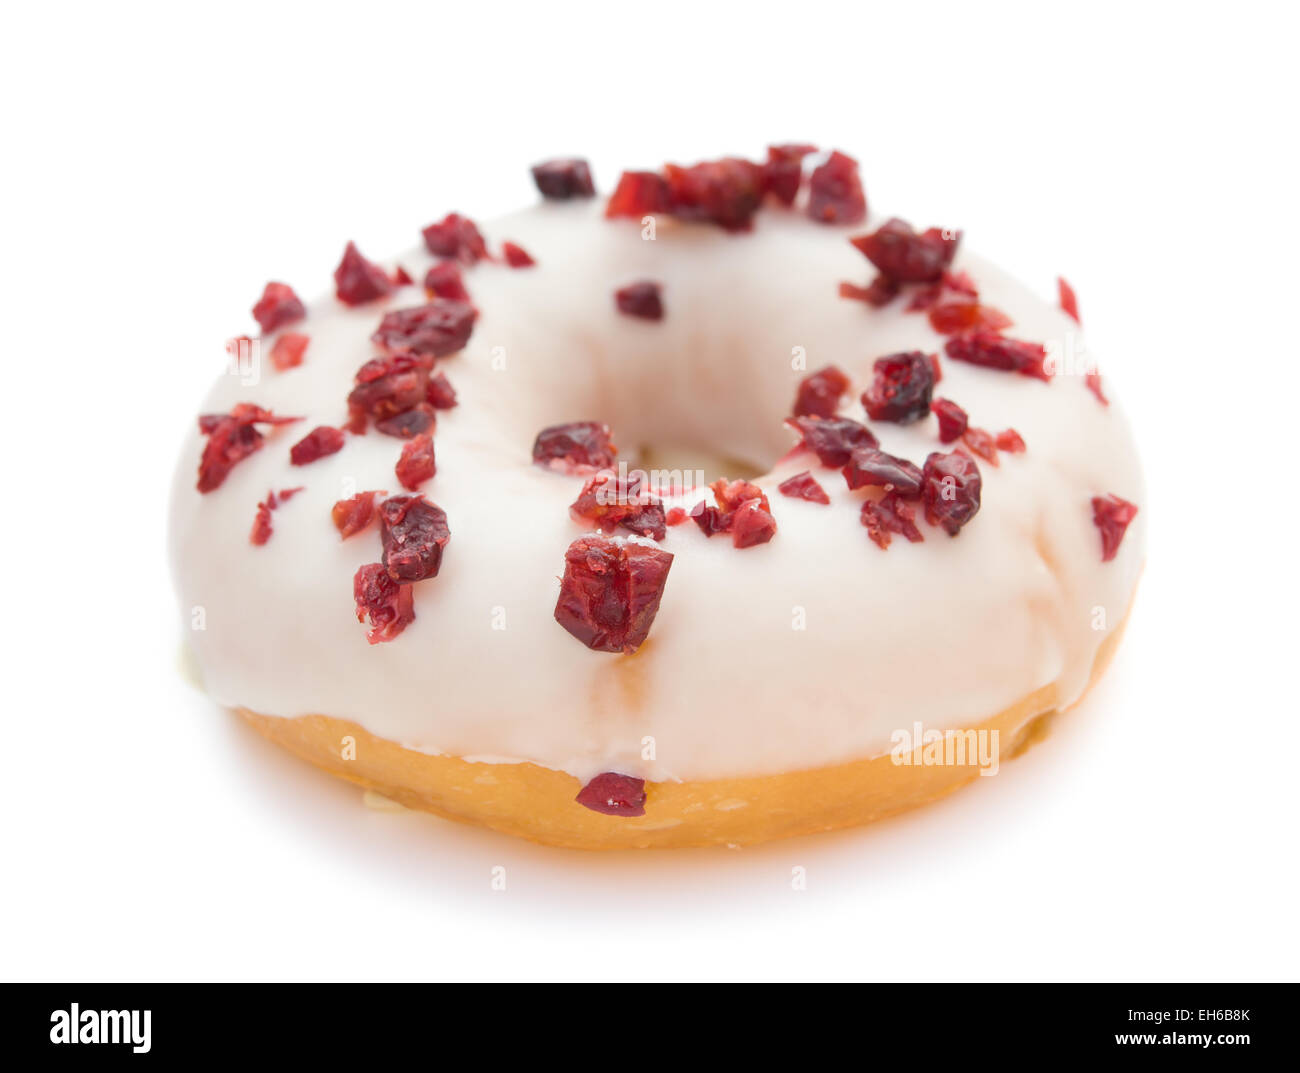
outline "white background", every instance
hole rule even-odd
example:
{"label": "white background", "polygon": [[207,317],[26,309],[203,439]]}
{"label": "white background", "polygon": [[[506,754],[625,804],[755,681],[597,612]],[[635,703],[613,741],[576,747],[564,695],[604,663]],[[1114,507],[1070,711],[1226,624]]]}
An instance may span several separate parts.
{"label": "white background", "polygon": [[[1004,4],[444,5],[431,4],[8,5],[1,35],[4,145],[0,306],[4,313],[4,775],[0,782],[0,974],[17,978],[558,978],[1247,979],[1297,976],[1296,454],[1297,395],[1295,29],[1285,5]],[[413,244],[418,228],[452,208],[486,217],[534,198],[525,166],[550,154],[586,153],[606,191],[620,167],[761,152],[767,141],[800,139],[859,156],[872,204],[893,214],[965,228],[967,240],[1049,297],[1058,271],[1076,284],[1092,349],[1135,420],[1147,470],[1151,555],[1128,637],[1113,671],[1043,746],[938,806],[866,829],[748,850],[600,856],[546,849],[419,815],[368,811],[355,789],[305,769],[199,696],[179,674],[180,626],[163,555],[167,486],[180,438],[267,277],[323,292],[345,238],[380,258]],[[508,890],[489,889],[495,865],[507,867]],[[791,890],[793,867],[807,869],[807,890]]]}

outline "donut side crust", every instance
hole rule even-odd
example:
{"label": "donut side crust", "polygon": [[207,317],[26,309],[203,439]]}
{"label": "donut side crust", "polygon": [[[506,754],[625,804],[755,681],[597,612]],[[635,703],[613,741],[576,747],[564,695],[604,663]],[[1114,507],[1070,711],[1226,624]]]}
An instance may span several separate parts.
{"label": "donut side crust", "polygon": [[[264,736],[320,768],[408,807],[552,846],[590,850],[740,846],[869,823],[941,798],[977,778],[977,765],[900,765],[887,754],[839,765],[769,775],[701,781],[646,783],[646,815],[634,818],[609,816],[586,809],[574,802],[582,784],[572,775],[530,763],[492,764],[417,752],[373,735],[355,723],[321,715],[282,719],[239,708],[237,712]],[[1040,689],[970,730],[998,732],[1000,762],[1012,759],[1046,736],[1058,710],[1055,684]],[[1099,680],[1116,652],[1128,615],[1097,650],[1088,689]]]}

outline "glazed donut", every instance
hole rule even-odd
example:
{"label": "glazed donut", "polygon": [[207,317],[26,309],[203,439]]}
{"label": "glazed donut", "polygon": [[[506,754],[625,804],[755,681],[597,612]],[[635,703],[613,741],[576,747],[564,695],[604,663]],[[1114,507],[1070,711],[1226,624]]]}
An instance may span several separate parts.
{"label": "glazed donut", "polygon": [[323,768],[403,804],[555,845],[594,849],[739,844],[868,822],[945,794],[1022,750],[1101,673],[1119,638],[1144,564],[1143,482],[1128,424],[1082,344],[1072,290],[1051,305],[965,249],[959,232],[869,216],[856,162],[842,153],[777,145],[762,164],[737,158],[623,174],[609,198],[597,196],[586,163],[562,158],[533,168],[540,203],[482,226],[454,212],[424,229],[421,246],[383,267],[348,243],[330,295],[306,305],[286,283],[270,283],[254,308],[261,337],[238,337],[181,453],[171,501],[170,553],[188,635],[206,690],[271,739]]}

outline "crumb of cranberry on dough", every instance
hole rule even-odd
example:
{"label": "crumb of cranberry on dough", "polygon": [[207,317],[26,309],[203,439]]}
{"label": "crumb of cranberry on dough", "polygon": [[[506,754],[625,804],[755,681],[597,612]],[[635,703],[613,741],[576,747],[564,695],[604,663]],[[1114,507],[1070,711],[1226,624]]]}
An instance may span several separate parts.
{"label": "crumb of cranberry on dough", "polygon": [[1081,323],[1076,293],[1070,284],[1062,277],[1058,276],[1057,279],[1059,304],[1061,309],[1077,323]]}
{"label": "crumb of cranberry on dough", "polygon": [[533,166],[531,172],[538,190],[546,200],[564,200],[593,197],[596,191],[588,163],[584,158],[552,158]]}
{"label": "crumb of cranberry on dough", "polygon": [[862,301],[875,308],[880,308],[886,305],[897,296],[901,288],[898,282],[879,272],[867,287],[861,287],[848,282],[840,282],[839,287],[840,298]]}
{"label": "crumb of cranberry on dough", "polygon": [[943,528],[951,536],[957,536],[961,529],[973,519],[980,509],[982,478],[974,459],[959,450],[948,453],[934,452],[928,456],[924,465],[922,495],[927,523]]}
{"label": "crumb of cranberry on dough", "polygon": [[947,335],[979,329],[1000,332],[1013,325],[1011,318],[995,308],[972,299],[963,298],[931,306],[928,313],[929,322],[936,332]]}
{"label": "crumb of cranberry on dough", "polygon": [[436,416],[434,408],[429,402],[424,401],[409,409],[398,414],[376,421],[375,428],[379,433],[401,439],[408,440],[434,429],[436,425]]}
{"label": "crumb of cranberry on dough", "polygon": [[444,373],[439,372],[429,378],[426,390],[426,402],[436,410],[445,410],[453,408],[457,405],[457,394],[454,388]]}
{"label": "crumb of cranberry on dough", "polygon": [[970,425],[962,435],[962,444],[971,451],[996,467],[1000,465],[995,437],[987,431]]}
{"label": "crumb of cranberry on dough", "polygon": [[440,221],[423,228],[422,234],[427,250],[436,257],[457,260],[466,265],[472,265],[489,257],[486,242],[473,220],[453,212]]}
{"label": "crumb of cranberry on dough", "polygon": [[430,299],[446,299],[466,302],[470,302],[470,295],[464,283],[461,268],[456,261],[447,260],[435,263],[425,275],[423,286]]}
{"label": "crumb of cranberry on dough", "polygon": [[666,180],[657,173],[648,171],[624,171],[606,205],[605,214],[607,218],[631,217],[635,218],[669,212],[671,208],[671,198]]}
{"label": "crumb of cranberry on dough", "polygon": [[1103,393],[1101,375],[1095,369],[1085,374],[1085,385],[1094,395],[1103,406],[1109,407],[1109,401]]}
{"label": "crumb of cranberry on dough", "polygon": [[615,290],[615,304],[618,311],[625,315],[641,319],[656,321],[662,320],[664,316],[661,285],[657,282],[648,280],[640,280]]}
{"label": "crumb of cranberry on dough", "polygon": [[270,359],[276,370],[282,372],[301,365],[310,339],[308,335],[286,331],[277,338],[270,351]]}
{"label": "crumb of cranberry on dough", "polygon": [[636,817],[644,815],[646,796],[644,779],[612,772],[606,772],[596,776],[581,789],[574,801],[593,811],[613,816]]}
{"label": "crumb of cranberry on dough", "polygon": [[252,314],[264,334],[269,334],[280,328],[304,318],[306,314],[305,306],[290,286],[286,284],[272,281],[266,284],[262,295],[252,309]]}
{"label": "crumb of cranberry on dough", "polygon": [[874,232],[852,238],[850,242],[884,275],[900,283],[930,283],[940,280],[953,259],[960,242],[961,232],[933,227],[918,233],[904,219],[892,218]]}
{"label": "crumb of cranberry on dough", "polygon": [[867,528],[869,538],[883,550],[889,549],[893,533],[901,535],[911,542],[921,542],[924,538],[914,521],[915,515],[913,507],[896,492],[891,490],[878,500],[866,499],[863,503],[860,514],[861,524]]}
{"label": "crumb of cranberry on dough", "polygon": [[1009,453],[1024,453],[1027,448],[1024,440],[1015,429],[1006,429],[996,434],[995,442],[998,449]]}
{"label": "crumb of cranberry on dough", "polygon": [[360,566],[355,575],[353,589],[358,622],[370,621],[366,639],[371,644],[393,641],[414,619],[412,586],[394,581],[381,563]]}
{"label": "crumb of cranberry on dough", "polygon": [[249,542],[256,546],[266,545],[273,533],[272,511],[301,491],[302,486],[283,490],[278,494],[272,490],[268,492],[266,498],[258,503]]}
{"label": "crumb of cranberry on dough", "polygon": [[858,162],[853,158],[837,150],[812,171],[809,182],[808,214],[812,219],[828,224],[852,224],[860,222],[866,215],[866,200],[858,170]]}
{"label": "crumb of cranberry on dough", "polygon": [[769,542],[776,533],[777,527],[767,497],[757,485],[743,480],[719,480],[710,485],[717,507],[712,507],[702,500],[691,512],[691,517],[705,534],[710,537],[718,533],[731,533],[734,547],[741,549]]}
{"label": "crumb of cranberry on dough", "polygon": [[934,382],[934,369],[926,355],[918,350],[888,355],[876,360],[873,367],[874,377],[872,385],[862,396],[861,401],[871,419],[905,424],[913,422],[929,414]]}
{"label": "crumb of cranberry on dough", "polygon": [[469,303],[459,300],[438,298],[419,306],[393,311],[384,316],[370,339],[383,351],[390,354],[409,353],[432,359],[445,357],[462,350],[471,336],[477,316],[477,310]]}
{"label": "crumb of cranberry on dough", "polygon": [[446,513],[420,494],[395,496],[385,500],[379,506],[383,566],[395,582],[408,583],[436,577],[440,568],[444,549],[450,537]]}
{"label": "crumb of cranberry on dough", "polygon": [[878,446],[876,436],[864,425],[849,418],[837,418],[797,417],[786,423],[801,434],[801,446],[815,453],[821,465],[830,468],[841,468],[848,462],[853,450],[863,446]]}
{"label": "crumb of cranberry on dough", "polygon": [[806,501],[823,505],[829,505],[830,499],[824,488],[809,471],[803,471],[785,480],[778,485],[778,491],[787,497],[801,499]]}
{"label": "crumb of cranberry on dough", "polygon": [[593,651],[632,653],[645,642],[657,614],[674,555],[660,549],[627,542],[616,542],[600,536],[586,536],[574,541],[565,552],[565,569],[555,610],[556,621],[569,633]]}
{"label": "crumb of cranberry on dough", "polygon": [[816,147],[810,144],[792,143],[788,144],[770,145],[767,150],[767,161],[763,166],[766,190],[785,206],[793,206],[802,183],[803,161],[805,157],[817,151]]}
{"label": "crumb of cranberry on dough", "polygon": [[295,466],[303,466],[338,452],[344,445],[344,435],[341,430],[328,426],[321,426],[314,429],[290,448],[290,463]]}
{"label": "crumb of cranberry on dough", "polygon": [[331,509],[331,519],[344,540],[366,529],[374,521],[376,514],[376,497],[386,496],[385,491],[366,491],[336,502]]}
{"label": "crumb of cranberry on dough", "polygon": [[199,431],[208,438],[199,462],[197,488],[200,493],[208,494],[221,486],[235,465],[262,447],[266,437],[255,425],[262,424],[276,426],[299,421],[299,417],[281,417],[253,404],[239,403],[227,414],[211,414],[199,416]]}
{"label": "crumb of cranberry on dough", "polygon": [[850,381],[847,375],[835,365],[829,365],[815,371],[802,379],[797,391],[792,413],[794,417],[814,416],[824,418],[835,416],[841,398],[849,389]]}
{"label": "crumb of cranberry on dough", "polygon": [[337,297],[346,305],[355,306],[386,296],[392,291],[394,285],[389,277],[380,266],[366,259],[360,252],[354,242],[349,241],[341,260],[334,273]]}
{"label": "crumb of cranberry on dough", "polygon": [[607,532],[621,528],[637,535],[663,540],[666,535],[667,521],[662,501],[649,493],[645,486],[646,475],[637,469],[625,475],[606,470],[596,474],[586,481],[578,497],[570,507],[570,515],[574,520],[591,524]]}
{"label": "crumb of cranberry on dough", "polygon": [[850,489],[854,490],[865,487],[881,487],[894,490],[904,497],[913,497],[920,494],[923,479],[922,470],[910,461],[885,452],[875,447],[862,447],[854,450],[842,472]]}
{"label": "crumb of cranberry on dough", "polygon": [[534,266],[537,262],[522,246],[510,241],[504,241],[502,247],[503,259],[510,268],[522,268]]}
{"label": "crumb of cranberry on dough", "polygon": [[370,359],[357,370],[353,387],[347,398],[349,417],[347,429],[355,434],[364,434],[368,421],[372,420],[399,435],[406,426],[401,421],[395,426],[386,422],[427,402],[429,373],[434,360],[426,356],[404,352]]}
{"label": "crumb of cranberry on dough", "polygon": [[930,408],[938,420],[940,442],[947,444],[957,441],[967,429],[969,422],[967,412],[956,403],[946,398],[934,399]]}
{"label": "crumb of cranberry on dough", "polygon": [[731,157],[684,166],[669,164],[664,167],[671,213],[678,218],[710,222],[729,231],[746,231],[752,228],[754,216],[760,207],[766,187],[766,176],[763,166],[744,159]]}
{"label": "crumb of cranberry on dough", "polygon": [[396,475],[401,485],[411,491],[417,491],[419,486],[436,475],[436,465],[433,438],[426,433],[421,432],[405,443],[395,467]]}
{"label": "crumb of cranberry on dough", "polygon": [[1102,547],[1102,562],[1112,561],[1116,556],[1123,538],[1128,527],[1138,512],[1138,507],[1133,503],[1113,494],[1092,498],[1093,520],[1101,535]]}
{"label": "crumb of cranberry on dough", "polygon": [[599,422],[581,421],[546,427],[538,434],[534,442],[532,456],[534,464],[571,475],[589,475],[593,472],[612,467],[618,448],[613,444],[609,426]]}
{"label": "crumb of cranberry on dough", "polygon": [[945,351],[950,358],[988,368],[1013,372],[1047,381],[1053,378],[1048,368],[1046,347],[1040,344],[1011,339],[986,329],[977,329],[954,336],[945,343]]}

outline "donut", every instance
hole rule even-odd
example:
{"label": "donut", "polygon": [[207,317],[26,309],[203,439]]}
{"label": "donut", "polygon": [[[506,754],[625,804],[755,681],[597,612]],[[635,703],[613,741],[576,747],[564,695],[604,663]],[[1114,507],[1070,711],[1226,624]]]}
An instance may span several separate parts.
{"label": "donut", "polygon": [[732,158],[625,173],[601,196],[585,160],[556,158],[533,167],[534,205],[482,224],[456,211],[432,217],[415,249],[381,265],[347,242],[328,295],[306,303],[289,283],[269,282],[252,310],[260,331],[229,340],[224,368],[180,451],[170,509],[170,554],[187,639],[208,695],[290,752],[394,802],[547,844],[588,849],[742,845],[865,823],[941,797],[1018,755],[1085,694],[1115,652],[1144,564],[1143,480],[1130,427],[1082,339],[1076,296],[1062,279],[1050,302],[968,251],[959,230],[870,213],[857,161],[843,152],[780,144],[759,160]]}

